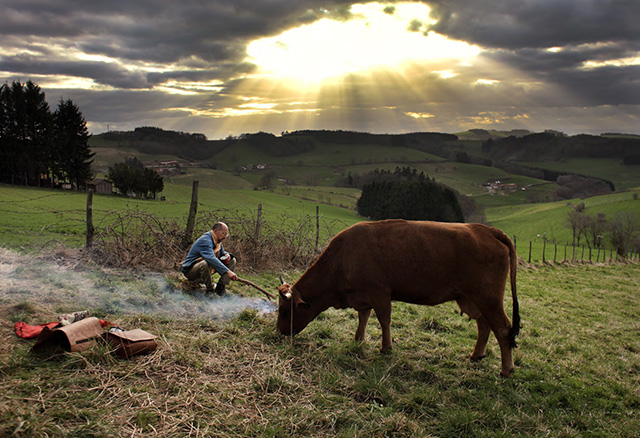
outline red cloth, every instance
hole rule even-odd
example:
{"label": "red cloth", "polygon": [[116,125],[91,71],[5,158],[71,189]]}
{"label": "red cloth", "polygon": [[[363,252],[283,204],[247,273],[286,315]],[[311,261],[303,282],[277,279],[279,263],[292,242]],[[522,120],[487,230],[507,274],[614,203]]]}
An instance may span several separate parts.
{"label": "red cloth", "polygon": [[[47,323],[36,325],[29,325],[23,322],[16,322],[14,325],[14,329],[17,336],[26,339],[32,339],[37,337],[42,331],[46,327],[52,329],[60,324],[57,320],[54,322]],[[100,320],[100,325],[104,328],[113,324],[105,320]]]}
{"label": "red cloth", "polygon": [[25,339],[29,339],[36,338],[41,332],[45,327],[52,329],[59,324],[59,321],[52,322],[38,325],[29,325],[23,322],[17,322],[14,324],[14,328],[16,335],[20,337]]}

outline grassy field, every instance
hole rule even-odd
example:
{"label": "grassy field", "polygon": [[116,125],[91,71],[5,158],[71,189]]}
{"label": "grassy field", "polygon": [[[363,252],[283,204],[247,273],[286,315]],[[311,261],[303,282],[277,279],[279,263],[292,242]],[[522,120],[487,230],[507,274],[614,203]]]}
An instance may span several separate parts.
{"label": "grassy field", "polygon": [[[215,189],[213,181],[204,179],[199,191],[199,212],[216,215],[220,218],[239,215],[255,216],[260,204],[266,220],[278,221],[281,215],[313,218],[318,207],[323,221],[332,224],[324,234],[323,239],[362,219],[354,210],[359,193],[355,189],[315,186],[280,186],[271,191],[257,191],[248,189],[230,190]],[[39,248],[51,241],[59,241],[72,246],[82,246],[85,241],[86,194],[10,186],[0,186],[0,211],[3,225],[0,229],[0,244],[9,248]],[[633,198],[640,191],[636,190],[578,200],[545,203],[491,207],[485,210],[488,223],[501,229],[517,240],[520,255],[528,260],[528,244],[532,244],[533,260],[542,261],[543,239],[563,245],[571,241],[571,231],[565,223],[572,204],[585,202],[585,213],[593,216],[603,212],[608,220],[618,211],[632,211],[640,216],[640,200]],[[164,193],[166,201],[131,199],[115,196],[95,195],[93,204],[94,224],[98,229],[103,228],[115,218],[127,212],[142,211],[163,218],[171,218],[185,224],[191,196],[190,180],[177,184],[166,183]],[[560,248],[559,260],[564,256],[564,249]],[[234,178],[223,172],[223,178]],[[553,255],[550,248],[547,259]]]}
{"label": "grassy field", "polygon": [[[86,229],[86,210],[87,194],[83,193],[0,185],[0,213],[2,217],[0,231],[0,245],[11,248],[39,248],[53,240],[73,246],[84,245]],[[302,199],[289,194],[250,190],[219,190],[211,187],[211,183],[204,182],[199,188],[198,209],[200,214],[206,213],[222,219],[230,216],[255,215],[260,204],[265,220],[275,220],[284,215],[295,217],[315,217],[317,206],[323,222],[336,224],[329,232],[334,233],[362,219],[352,209],[331,205],[342,202],[350,207],[354,203],[353,192],[336,188],[322,192],[321,201],[319,189],[314,189],[315,196],[320,202]],[[104,228],[114,219],[127,213],[140,211],[163,218],[171,218],[186,224],[191,197],[192,184],[166,184],[163,193],[166,201],[137,199],[105,195],[95,195],[93,199],[94,226],[98,229]],[[299,187],[300,196],[303,189]]]}
{"label": "grassy field", "polygon": [[626,166],[622,165],[619,159],[611,159],[613,158],[601,159],[577,158],[568,160],[565,162],[551,162],[539,163],[540,162],[522,163],[534,167],[540,167],[552,170],[563,171],[568,171],[597,177],[615,182],[616,190],[626,190],[636,188],[640,188],[640,165]]}
{"label": "grassy field", "polygon": [[[365,343],[352,341],[358,318],[353,310],[328,310],[293,339],[276,334],[273,308],[256,289],[234,283],[229,297],[212,299],[197,291],[182,291],[177,272],[122,271],[90,263],[77,248],[84,244],[86,194],[0,185],[0,325],[9,337],[0,346],[0,436],[162,437],[279,437],[302,436],[325,437],[565,437],[636,436],[640,425],[640,323],[637,316],[640,299],[640,264],[522,264],[517,278],[523,323],[514,375],[509,379],[499,378],[499,351],[492,336],[488,357],[479,363],[467,362],[476,337],[475,324],[460,316],[452,303],[432,308],[395,303],[393,313],[394,353],[379,355],[381,332],[375,317],[371,319]],[[283,216],[313,221],[318,206],[327,237],[360,219],[353,210],[358,190],[327,187],[321,183],[337,177],[336,168],[291,162],[277,173],[293,179],[314,178],[313,185],[277,185],[272,192],[251,190],[264,173],[232,173],[197,167],[165,180],[164,201],[132,199],[94,195],[94,224],[100,229],[118,216],[137,211],[186,223],[193,179],[200,180],[199,213],[216,217],[255,216],[259,204],[266,220],[286,226]],[[511,179],[535,191],[539,181],[510,176],[494,168],[440,162],[422,156],[421,171],[483,201],[488,221],[517,239],[519,255],[525,258],[529,240],[535,242],[539,261],[543,236],[562,242],[570,239],[570,231],[563,224],[570,207],[567,202],[526,204],[526,191],[503,197],[486,195],[480,183],[489,179]],[[31,353],[32,341],[19,339],[11,333],[15,322],[38,324],[55,320],[60,313],[82,310],[127,328],[142,328],[159,336],[159,349],[128,361],[115,359],[102,343],[84,352],[44,358]],[[634,191],[585,199],[586,214],[604,213],[608,219],[619,210],[640,211],[640,200],[633,199]],[[243,272],[244,277],[274,292],[281,273],[292,283],[302,272]],[[381,163],[357,162],[344,155],[344,171],[360,172],[403,164],[374,155]],[[115,156],[102,158],[103,165],[118,161]],[[327,156],[345,154],[329,148]],[[510,316],[511,298],[504,300]]]}
{"label": "grassy field", "polygon": [[[640,322],[636,316],[640,301],[640,264],[520,268],[518,286],[523,327],[515,355],[516,369],[511,379],[499,378],[499,353],[494,337],[490,338],[488,358],[475,364],[467,360],[476,338],[475,324],[460,316],[451,302],[434,308],[394,303],[392,328],[395,344],[391,355],[379,355],[381,333],[375,317],[369,323],[367,340],[359,344],[352,339],[358,319],[353,310],[327,310],[293,339],[276,334],[274,314],[256,291],[233,285],[234,297],[208,299],[198,293],[186,294],[176,289],[176,279],[160,275],[110,271],[77,263],[71,254],[59,253],[52,258],[23,256],[0,249],[2,280],[0,291],[0,325],[8,337],[0,346],[0,436],[162,437],[289,437],[293,436],[338,437],[635,437],[640,427]],[[30,353],[33,342],[10,335],[14,321],[35,324],[56,320],[59,313],[81,310],[127,328],[142,328],[160,337],[157,351],[128,360],[115,359],[103,343],[84,351],[51,358]],[[276,288],[277,274],[263,274],[251,279],[267,288]],[[287,272],[284,277],[293,281],[300,272]],[[504,300],[510,315],[511,298]]]}
{"label": "grassy field", "polygon": [[604,213],[607,219],[611,219],[617,211],[632,211],[640,216],[640,199],[634,199],[634,195],[640,194],[640,190],[632,190],[632,191],[599,196],[583,199],[526,205],[499,207],[486,209],[486,216],[489,223],[504,230],[510,234],[526,240],[535,240],[544,235],[547,239],[563,243],[571,241],[571,231],[566,224],[567,214],[572,210],[571,206],[580,203],[585,203],[584,213],[595,217],[600,213]]}

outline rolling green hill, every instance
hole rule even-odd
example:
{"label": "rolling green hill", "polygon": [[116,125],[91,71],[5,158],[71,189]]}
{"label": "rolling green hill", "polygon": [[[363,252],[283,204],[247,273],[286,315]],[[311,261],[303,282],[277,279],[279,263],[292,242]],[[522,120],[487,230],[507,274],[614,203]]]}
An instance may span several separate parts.
{"label": "rolling green hill", "polygon": [[567,215],[572,209],[571,205],[581,202],[585,204],[584,214],[595,216],[599,213],[604,213],[609,220],[617,211],[634,211],[640,218],[640,193],[640,188],[632,191],[592,197],[582,200],[560,201],[556,202],[522,205],[498,207],[487,209],[486,214],[487,222],[505,231],[511,236],[517,236],[522,241],[534,241],[541,242],[543,236],[552,241],[562,243],[571,242],[571,231],[566,224]]}
{"label": "rolling green hill", "polygon": [[[408,134],[404,136],[378,136],[361,133],[314,131],[280,137],[265,134],[249,135],[245,138],[214,141],[195,140],[187,136],[186,145],[177,144],[176,139],[186,138],[181,134],[167,132],[167,146],[157,147],[164,131],[154,129],[151,141],[137,132],[118,135],[101,134],[91,137],[91,143],[96,154],[94,167],[103,174],[111,164],[135,155],[144,163],[177,160],[181,168],[166,180],[172,183],[190,185],[192,180],[199,180],[203,186],[220,189],[243,189],[261,185],[265,178],[269,178],[273,188],[288,186],[341,186],[349,175],[353,177],[378,169],[392,170],[398,167],[410,166],[474,199],[479,206],[492,207],[552,201],[558,187],[554,181],[545,181],[537,177],[517,175],[502,162],[490,165],[489,153],[482,146],[487,139],[506,142],[517,151],[519,141],[542,148],[539,143],[544,141],[567,142],[571,147],[566,149],[581,151],[577,145],[583,140],[591,152],[601,137],[581,136],[566,139],[548,134],[533,134],[526,131],[494,131],[474,130],[452,136],[429,134]],[[514,164],[559,172],[569,172],[612,181],[618,190],[640,187],[640,165],[624,165],[621,158],[591,158],[587,157],[565,158],[562,162],[546,161],[542,155],[538,161],[513,161]],[[497,181],[504,184],[516,184],[509,189],[495,191],[491,196],[486,186]],[[179,155],[155,155],[148,153],[155,147],[164,152],[171,150],[181,151]],[[201,160],[186,157],[193,151],[197,144],[198,154],[209,157]],[[631,146],[626,145],[622,150],[634,150]],[[634,136],[626,141],[639,141]],[[295,197],[297,190],[288,190]]]}
{"label": "rolling green hill", "polygon": [[[95,156],[95,168],[102,176],[112,164],[134,157],[163,171],[165,188],[161,195],[165,201],[130,199],[113,196],[96,196],[93,210],[98,220],[111,211],[143,210],[159,216],[183,220],[187,214],[192,182],[200,181],[200,211],[254,211],[261,203],[265,215],[286,212],[296,215],[314,215],[316,206],[320,206],[322,215],[345,226],[361,220],[355,212],[355,205],[360,193],[358,188],[340,186],[350,177],[357,177],[376,170],[393,170],[398,167],[411,167],[471,198],[484,208],[488,222],[522,239],[538,241],[539,235],[557,241],[568,241],[571,233],[564,223],[571,204],[581,200],[553,201],[558,185],[554,182],[513,174],[502,168],[457,161],[462,156],[482,156],[482,142],[487,138],[503,139],[527,133],[482,131],[476,130],[458,134],[457,141],[451,141],[452,136],[401,137],[346,133],[322,132],[317,136],[312,132],[289,138],[291,150],[275,154],[279,139],[273,136],[264,137],[276,143],[261,151],[255,136],[252,142],[239,139],[214,142],[180,133],[170,135],[170,142],[158,149],[164,152],[199,147],[199,154],[210,157],[202,160],[190,159],[178,155],[149,153],[162,139],[164,131],[155,129],[150,137],[119,137],[115,135],[95,135],[90,140]],[[82,244],[84,234],[85,194],[2,186],[0,190],[0,205],[4,226],[0,232],[0,243],[14,248],[37,240],[56,239]],[[625,166],[616,158],[593,158],[581,157],[561,162],[523,162],[519,164],[592,176],[612,181],[618,190],[638,190],[640,186],[640,165]],[[608,218],[621,209],[639,212],[640,201],[633,200],[631,191],[585,199],[586,213],[604,213]],[[269,190],[252,190],[268,180]]]}

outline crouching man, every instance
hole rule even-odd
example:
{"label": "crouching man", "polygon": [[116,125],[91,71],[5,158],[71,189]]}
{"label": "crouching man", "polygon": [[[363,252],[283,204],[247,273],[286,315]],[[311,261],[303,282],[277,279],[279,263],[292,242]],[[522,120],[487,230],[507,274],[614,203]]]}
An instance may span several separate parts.
{"label": "crouching man", "polygon": [[[225,288],[229,285],[232,280],[238,280],[238,276],[233,271],[237,262],[233,256],[225,251],[222,242],[228,235],[228,226],[222,222],[217,222],[212,226],[212,230],[204,234],[195,241],[182,265],[181,270],[187,279],[192,282],[205,284],[207,293],[215,293],[222,296],[225,292]],[[214,291],[212,275],[214,271],[220,275],[220,279],[217,284]]]}

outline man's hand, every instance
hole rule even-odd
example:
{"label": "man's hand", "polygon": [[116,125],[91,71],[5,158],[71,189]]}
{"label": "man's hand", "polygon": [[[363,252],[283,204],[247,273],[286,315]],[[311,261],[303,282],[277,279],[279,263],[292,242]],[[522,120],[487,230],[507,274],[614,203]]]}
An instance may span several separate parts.
{"label": "man's hand", "polygon": [[237,281],[238,279],[238,277],[233,271],[229,270],[228,269],[227,273],[230,279],[234,281]]}

